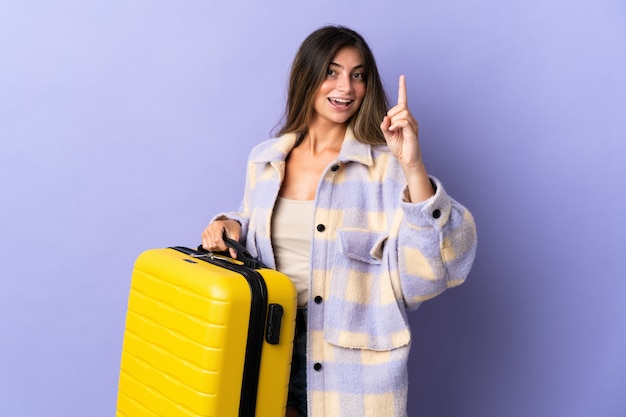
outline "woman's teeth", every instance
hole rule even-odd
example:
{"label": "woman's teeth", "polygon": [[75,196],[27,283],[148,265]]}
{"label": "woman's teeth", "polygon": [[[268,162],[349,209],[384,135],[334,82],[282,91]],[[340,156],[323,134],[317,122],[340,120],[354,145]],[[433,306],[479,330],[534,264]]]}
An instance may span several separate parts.
{"label": "woman's teeth", "polygon": [[345,106],[349,105],[349,104],[353,101],[348,99],[330,98],[329,100],[336,105]]}

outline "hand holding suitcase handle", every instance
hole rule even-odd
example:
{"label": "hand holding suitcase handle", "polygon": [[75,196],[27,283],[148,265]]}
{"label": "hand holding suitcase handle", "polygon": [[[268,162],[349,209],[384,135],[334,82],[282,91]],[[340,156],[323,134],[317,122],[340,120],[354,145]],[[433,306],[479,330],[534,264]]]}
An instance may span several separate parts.
{"label": "hand holding suitcase handle", "polygon": [[[253,257],[243,245],[237,241],[228,237],[224,230],[223,238],[224,242],[228,247],[233,249],[236,253],[236,259],[243,262],[244,266],[255,269],[263,268],[267,268],[261,261]],[[200,252],[206,253],[209,252],[200,245],[197,250]],[[230,251],[226,251],[226,255],[230,255]]]}
{"label": "hand holding suitcase handle", "polygon": [[251,255],[248,251],[242,244],[237,241],[226,236],[225,232],[223,238],[227,246],[235,250],[237,255],[236,259],[242,261],[244,265],[255,269],[266,268],[266,266],[259,260]]}

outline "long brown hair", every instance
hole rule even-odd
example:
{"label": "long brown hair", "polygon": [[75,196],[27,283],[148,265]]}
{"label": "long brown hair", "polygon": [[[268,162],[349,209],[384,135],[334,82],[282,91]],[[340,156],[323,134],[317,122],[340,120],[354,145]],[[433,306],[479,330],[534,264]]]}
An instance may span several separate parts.
{"label": "long brown hair", "polygon": [[304,40],[295,57],[291,69],[285,114],[283,118],[284,123],[278,132],[277,136],[290,132],[296,132],[302,135],[306,134],[310,122],[313,116],[313,102],[316,92],[325,79],[328,68],[333,59],[340,50],[346,47],[355,48],[360,54],[363,61],[366,83],[366,93],[360,108],[350,119],[348,123],[352,128],[357,139],[362,142],[372,144],[384,144],[385,140],[380,129],[380,124],[386,114],[388,105],[388,99],[380,78],[374,57],[367,43],[362,36],[353,30],[342,26],[325,26],[313,32]]}

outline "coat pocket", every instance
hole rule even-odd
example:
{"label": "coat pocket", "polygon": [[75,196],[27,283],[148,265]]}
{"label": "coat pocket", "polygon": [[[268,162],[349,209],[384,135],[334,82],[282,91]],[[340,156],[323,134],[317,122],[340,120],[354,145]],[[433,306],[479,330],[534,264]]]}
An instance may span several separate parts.
{"label": "coat pocket", "polygon": [[370,264],[381,264],[383,252],[384,244],[388,236],[388,233],[380,233],[372,232],[368,230],[352,228],[338,229],[338,236],[339,252],[349,258]]}
{"label": "coat pocket", "polygon": [[388,263],[384,255],[384,246],[388,234],[373,232],[367,229],[338,229],[338,250],[334,260],[330,285],[324,312],[324,336],[326,341],[339,347],[384,351],[407,345],[410,341],[410,334],[404,312],[402,311],[393,291]]}

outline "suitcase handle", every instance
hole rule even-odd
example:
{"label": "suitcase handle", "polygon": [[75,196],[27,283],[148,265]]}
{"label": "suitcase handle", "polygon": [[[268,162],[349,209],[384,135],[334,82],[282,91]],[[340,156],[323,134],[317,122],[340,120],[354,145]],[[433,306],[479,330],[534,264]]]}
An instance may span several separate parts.
{"label": "suitcase handle", "polygon": [[[244,266],[254,269],[267,268],[261,261],[251,255],[248,251],[242,244],[237,241],[226,236],[226,234],[224,231],[223,239],[226,245],[230,248],[234,249],[236,253],[236,259],[242,262]],[[200,245],[197,250],[198,252],[205,253],[210,253]],[[226,251],[226,254],[230,257],[229,251]]]}
{"label": "suitcase handle", "polygon": [[242,261],[246,266],[254,269],[265,268],[267,267],[259,260],[251,255],[247,249],[243,245],[237,241],[228,237],[224,233],[223,239],[227,246],[235,250],[237,255],[236,259]]}

